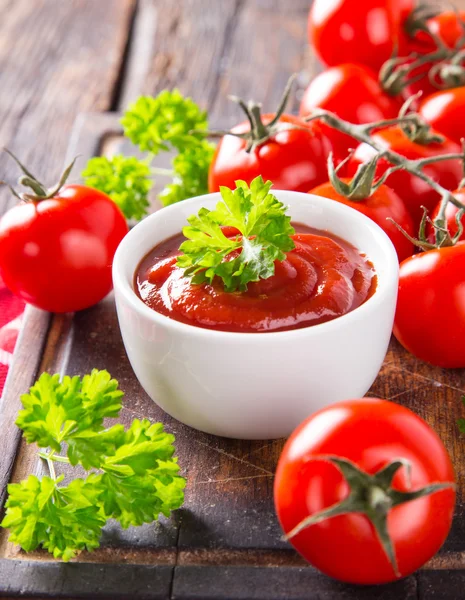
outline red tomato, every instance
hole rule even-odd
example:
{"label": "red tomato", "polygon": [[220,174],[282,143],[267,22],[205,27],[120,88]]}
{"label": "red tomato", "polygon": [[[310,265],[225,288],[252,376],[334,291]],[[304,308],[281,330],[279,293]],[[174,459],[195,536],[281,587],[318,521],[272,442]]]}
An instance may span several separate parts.
{"label": "red tomato", "polygon": [[80,310],[96,304],[112,289],[111,267],[114,254],[119,243],[129,229],[121,211],[111,199],[101,192],[81,185],[65,185],[55,197],[35,203],[20,203],[9,210],[0,221],[0,274],[8,288],[27,302],[47,311],[60,313]]}
{"label": "red tomato", "polygon": [[[447,11],[427,20],[426,24],[431,32],[441,38],[445,45],[452,49],[456,46],[457,42],[463,37],[464,30],[460,24],[460,20],[465,23],[465,11]],[[409,74],[409,78],[418,78],[418,80],[407,86],[402,94],[406,98],[421,91],[422,93],[421,99],[425,99],[438,91],[439,87],[438,85],[433,85],[428,77],[430,69],[440,61],[429,62],[414,70]],[[423,55],[432,53],[437,50],[437,46],[432,37],[422,30],[417,32],[413,38],[409,42],[409,50],[406,55],[416,54]],[[415,59],[407,58],[405,64],[411,63]],[[434,77],[439,85],[440,77],[438,75]],[[449,135],[452,139],[456,139],[455,135],[450,135],[450,131]]]}
{"label": "red tomato", "polygon": [[[458,230],[456,216],[460,209],[450,202],[446,206],[445,216],[446,220],[447,228],[451,237],[454,237]],[[465,190],[464,188],[453,191],[453,194],[455,198],[465,205]],[[441,202],[439,202],[431,215],[431,219],[434,221],[437,217],[440,210]],[[428,240],[432,243],[434,243],[435,237],[432,227],[430,225],[429,229]],[[461,222],[464,228],[464,231],[459,240],[465,240],[465,214],[461,218]]]}
{"label": "red tomato", "polygon": [[[443,12],[427,20],[427,26],[430,31],[441,39],[445,45],[452,49],[456,47],[457,42],[463,37],[464,33],[463,24],[465,21],[465,11],[458,11],[452,10]],[[437,47],[433,39],[424,31],[418,31],[415,35],[413,40],[408,44],[413,51],[425,53],[433,52]]]}
{"label": "red tomato", "polygon": [[[218,145],[209,170],[209,192],[217,192],[222,185],[234,189],[236,179],[245,180],[248,184],[260,174],[265,180],[271,180],[275,189],[291,190],[304,192],[327,179],[327,156],[330,151],[330,143],[323,134],[319,124],[311,123],[306,126],[298,117],[290,115],[281,115],[279,122],[285,124],[293,124],[306,130],[299,129],[279,131],[254,150],[246,153],[246,140],[230,135],[223,136]],[[239,125],[232,130],[235,134],[250,131],[250,124],[246,122]],[[263,115],[262,120],[265,125],[271,121],[274,115]]]}
{"label": "red tomato", "polygon": [[[421,419],[408,409],[392,402],[371,398],[363,398],[334,404],[314,414],[297,428],[286,443],[278,463],[274,487],[275,507],[284,532],[288,533],[307,517],[343,500],[348,496],[348,485],[337,467],[322,456],[334,456],[349,459],[365,473],[375,474],[392,461],[402,457],[411,463],[411,481],[409,485],[405,466],[398,470],[392,482],[393,488],[400,491],[416,490],[437,482],[454,482],[454,473],[447,451],[436,433]],[[291,539],[292,544],[311,563],[326,574],[343,581],[360,584],[379,584],[395,580],[396,576],[371,523],[364,514],[355,512],[334,517],[308,527]],[[447,537],[453,517],[455,493],[452,487],[400,505],[388,510],[387,524],[401,577],[405,577],[419,568],[437,552]]]}
{"label": "red tomato", "polygon": [[[432,210],[438,202],[439,196],[428,184],[417,177],[403,170],[396,172],[388,178],[387,183],[399,196],[404,202],[413,219],[415,227],[419,225],[423,212],[421,207],[425,206],[428,210]],[[418,159],[453,153],[462,153],[459,145],[451,140],[447,139],[440,143],[421,144],[411,141],[399,127],[390,127],[371,136],[385,148],[395,152],[409,159]],[[462,176],[462,169],[460,160],[449,160],[425,166],[422,171],[447,189],[453,190],[458,186]],[[358,146],[347,166],[347,174],[353,176],[361,163],[365,163],[373,157],[376,152],[372,147],[364,143]],[[378,162],[377,176],[382,175],[391,164],[386,160],[382,159]]]}
{"label": "red tomato", "polygon": [[[350,122],[358,124],[367,123],[384,119],[397,117],[401,105],[399,101],[389,96],[382,90],[374,73],[364,66],[355,64],[345,64],[331,68],[316,76],[307,88],[301,102],[300,113],[302,117],[309,115],[316,108],[325,109]],[[351,137],[322,124],[321,126],[326,136],[330,139],[333,146],[333,151],[337,160],[345,158],[349,148],[353,148],[356,143]]]}
{"label": "red tomato", "polygon": [[[423,99],[437,92],[438,88],[432,84],[428,76],[429,72],[433,65],[433,63],[425,63],[425,64],[412,70],[408,76],[409,81],[412,81],[403,89],[402,96],[406,101],[412,96],[421,92],[419,98],[415,99],[411,105],[412,109],[417,111]],[[412,63],[414,59],[410,58],[407,58],[404,64],[408,65]]]}
{"label": "red tomato", "polygon": [[421,104],[418,112],[434,129],[458,143],[465,137],[465,87],[458,87],[451,89],[437,92],[425,99]]}
{"label": "red tomato", "polygon": [[400,56],[407,54],[408,46],[408,38],[403,29],[403,24],[415,5],[415,0],[314,0],[309,16],[308,29],[309,40],[321,61],[326,65],[332,66],[348,62],[352,62],[364,64],[377,71],[393,54],[396,47]]}
{"label": "red tomato", "polygon": [[[360,200],[352,200],[338,193],[330,182],[317,186],[310,193],[320,196],[332,199],[351,207],[369,217],[383,229],[391,240],[397,252],[399,262],[412,255],[414,251],[413,245],[388,218],[390,217],[408,233],[413,237],[415,234],[412,219],[407,210],[403,202],[395,192],[385,185],[383,185],[368,198]],[[343,182],[349,183],[351,178],[341,178]]]}
{"label": "red tomato", "polygon": [[465,299],[464,292],[465,252],[465,242],[460,242],[453,246],[423,252],[404,261],[400,267],[399,293],[394,326],[394,333],[399,342],[409,351],[423,361],[445,368],[465,368]]}

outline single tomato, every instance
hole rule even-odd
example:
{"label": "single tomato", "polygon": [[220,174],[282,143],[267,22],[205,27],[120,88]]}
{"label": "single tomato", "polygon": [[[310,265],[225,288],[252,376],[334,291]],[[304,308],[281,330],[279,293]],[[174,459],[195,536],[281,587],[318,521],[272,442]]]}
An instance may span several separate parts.
{"label": "single tomato", "polygon": [[[432,557],[444,543],[450,529],[454,510],[455,499],[453,467],[445,447],[435,432],[420,418],[408,409],[393,402],[372,398],[364,398],[336,403],[312,415],[297,428],[286,443],[278,463],[274,487],[275,508],[285,534],[296,533],[289,540],[307,561],[328,575],[343,581],[358,584],[375,584],[386,583],[413,573]],[[436,484],[434,492],[423,488]],[[294,530],[303,525],[299,532]]]}
{"label": "single tomato", "polygon": [[399,342],[409,351],[420,359],[436,366],[447,368],[465,368],[465,304],[464,287],[465,257],[465,242],[458,242],[455,246],[445,247],[426,251],[405,260],[400,267],[399,292],[393,332]]}
{"label": "single tomato", "polygon": [[[461,148],[457,143],[447,138],[440,142],[422,144],[410,140],[400,127],[396,126],[387,128],[373,134],[372,138],[384,148],[411,160],[427,158],[448,154],[461,154]],[[419,225],[423,213],[422,206],[425,206],[431,212],[440,198],[439,194],[432,189],[430,185],[414,175],[404,170],[399,170],[388,177],[386,184],[395,191],[404,202],[413,219],[415,228]],[[447,189],[452,190],[458,186],[462,176],[461,160],[453,159],[442,161],[424,166],[422,171]],[[355,175],[358,166],[372,159],[376,152],[369,144],[362,143],[356,149],[347,166],[346,173],[350,176]],[[376,173],[379,178],[391,165],[386,159],[380,159]]]}
{"label": "single tomato", "polygon": [[[403,202],[395,192],[385,185],[381,185],[370,197],[353,200],[337,192],[331,183],[327,182],[311,190],[310,193],[323,197],[332,199],[351,207],[362,213],[371,219],[381,227],[392,241],[400,262],[414,253],[414,246],[389,219],[392,219],[413,237],[415,233],[412,219]],[[351,183],[351,178],[341,178],[342,182]]]}
{"label": "single tomato", "polygon": [[309,14],[308,29],[309,42],[322,62],[329,67],[348,62],[364,64],[377,71],[393,55],[395,50],[400,57],[408,52],[408,38],[403,26],[408,16],[415,6],[415,0],[314,0]]}
{"label": "single tomato", "polygon": [[209,171],[209,192],[217,192],[221,185],[234,189],[236,180],[244,180],[248,184],[260,174],[265,180],[271,180],[275,189],[291,190],[305,192],[312,187],[324,181],[327,177],[327,156],[331,149],[329,140],[325,137],[319,124],[313,123],[306,124],[296,116],[282,114],[275,126],[267,128],[276,115],[266,114],[260,117],[264,129],[256,144],[248,151],[248,142],[253,143],[254,135],[251,131],[250,123],[245,122],[232,129],[232,133],[239,134],[251,132],[249,141],[233,135],[225,135],[218,144]]}
{"label": "single tomato", "polygon": [[[400,101],[389,96],[382,90],[375,74],[366,67],[358,64],[343,64],[326,70],[315,77],[307,88],[302,99],[300,107],[300,116],[305,117],[312,113],[313,109],[320,108],[332,112],[341,118],[352,123],[361,124],[397,117],[401,106]],[[356,143],[350,136],[322,124],[322,129],[331,142],[336,160],[344,159],[347,155],[349,149],[354,147]]]}
{"label": "single tomato", "polygon": [[461,143],[461,140],[465,138],[465,87],[458,87],[450,89],[436,92],[428,97],[421,103],[418,111],[421,117],[440,133],[446,136],[457,143]]}
{"label": "single tomato", "polygon": [[[446,46],[451,49],[456,48],[457,44],[464,36],[465,11],[449,10],[440,13],[426,20],[426,28],[435,36],[441,39]],[[426,31],[422,29],[416,32],[409,44],[409,48],[413,51],[424,54],[434,52],[437,48],[434,38]]]}
{"label": "single tomato", "polygon": [[[457,214],[460,209],[450,202],[447,203],[445,212],[446,226],[449,233],[452,238],[458,233]],[[460,202],[465,205],[465,188],[461,188],[452,192],[453,196]],[[439,202],[430,216],[431,220],[434,222],[440,212],[441,202]],[[434,229],[430,224],[428,227],[428,241],[433,244],[435,240]],[[465,241],[465,214],[461,217],[460,221],[464,229],[460,237],[460,240]]]}
{"label": "single tomato", "polygon": [[22,202],[10,209],[0,220],[0,275],[9,289],[28,303],[47,311],[60,313],[80,310],[94,305],[106,296],[112,288],[112,260],[119,243],[128,231],[127,223],[121,211],[111,199],[100,191],[80,185],[65,185],[53,197]]}

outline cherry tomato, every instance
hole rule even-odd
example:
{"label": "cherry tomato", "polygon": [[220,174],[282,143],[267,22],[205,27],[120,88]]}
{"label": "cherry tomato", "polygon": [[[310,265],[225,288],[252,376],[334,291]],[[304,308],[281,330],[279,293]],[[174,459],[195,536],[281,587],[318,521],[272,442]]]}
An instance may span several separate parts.
{"label": "cherry tomato", "polygon": [[448,368],[465,368],[465,298],[463,293],[464,287],[465,257],[465,242],[458,242],[455,246],[427,251],[407,259],[400,265],[399,293],[394,326],[394,333],[399,342],[409,351],[420,359],[433,365]]}
{"label": "cherry tomato", "polygon": [[[260,174],[265,180],[272,180],[275,189],[291,190],[304,192],[327,179],[327,156],[331,149],[329,141],[323,134],[320,125],[316,123],[305,124],[298,117],[290,115],[282,115],[278,123],[295,125],[298,129],[278,131],[262,144],[249,152],[246,151],[246,140],[230,135],[224,136],[219,142],[209,170],[209,192],[217,192],[222,185],[234,189],[236,179],[245,180],[248,184]],[[250,131],[250,124],[246,122],[239,125],[232,130],[235,134]],[[265,126],[273,119],[274,115],[266,114],[261,118]]]}
{"label": "cherry tomato", "polygon": [[419,108],[419,113],[434,129],[458,143],[465,137],[465,87],[459,87],[451,89],[439,91],[428,97],[422,102]]}
{"label": "cherry tomato", "polygon": [[[317,186],[310,193],[335,200],[353,208],[369,217],[382,228],[391,240],[398,253],[399,262],[412,255],[414,251],[413,245],[388,218],[391,218],[413,237],[415,234],[412,219],[407,210],[403,202],[395,192],[385,185],[380,186],[371,196],[365,199],[357,200],[352,200],[338,193],[330,182]],[[351,178],[340,178],[343,182],[350,183]]]}
{"label": "cherry tomato", "polygon": [[407,55],[408,39],[403,24],[415,5],[415,0],[314,0],[309,16],[308,27],[309,42],[324,65],[332,66],[348,62],[364,64],[377,71],[393,54],[396,47],[400,56]]}
{"label": "cherry tomato", "polygon": [[[452,11],[445,11],[427,20],[426,24],[429,31],[441,39],[445,45],[453,50],[464,35],[465,11]],[[426,31],[420,30],[415,35],[413,39],[409,42],[409,46],[412,51],[423,53],[433,52],[437,47],[433,39]]]}
{"label": "cherry tomato", "polygon": [[[427,20],[426,25],[431,32],[441,39],[447,47],[453,49],[464,35],[465,11],[446,11]],[[409,79],[417,79],[405,88],[403,94],[406,99],[411,95],[421,92],[421,100],[424,100],[433,94],[437,93],[439,88],[440,80],[440,76],[434,76],[438,85],[433,85],[428,77],[430,69],[440,61],[426,63],[414,70],[409,75]],[[407,55],[415,54],[424,55],[432,53],[437,50],[437,45],[432,37],[422,30],[420,30],[409,41],[409,50]],[[449,130],[449,137],[458,141],[454,132]],[[405,62],[407,65],[416,59],[408,58]],[[413,108],[418,108],[414,104]],[[463,43],[461,48],[465,47]],[[441,131],[438,127],[437,131]]]}
{"label": "cherry tomato", "polygon": [[[282,528],[287,534],[306,518],[347,498],[349,490],[348,485],[338,468],[325,457],[332,456],[351,460],[362,472],[374,475],[394,460],[405,459],[411,464],[411,481],[409,482],[405,466],[400,467],[392,481],[392,487],[402,492],[419,489],[434,483],[454,481],[454,473],[448,453],[436,433],[421,419],[408,409],[395,403],[373,398],[364,398],[336,403],[314,414],[297,428],[286,443],[278,463],[274,487],[275,506]],[[311,563],[326,574],[343,581],[360,584],[376,584],[389,582],[397,578],[372,525],[364,514],[352,512],[331,518],[307,527],[291,539],[291,544]],[[447,537],[452,520],[456,495],[452,486],[433,493],[387,510],[387,529],[392,542],[400,576],[405,577],[419,568],[437,552]]]}
{"label": "cherry tomato", "polygon": [[[403,170],[399,170],[390,176],[387,181],[387,185],[393,189],[404,202],[413,219],[415,227],[417,228],[423,214],[422,205],[432,211],[439,199],[439,194],[432,189],[428,184],[417,177]],[[395,152],[409,159],[418,159],[453,153],[461,154],[461,147],[455,142],[446,138],[442,143],[421,144],[411,141],[397,125],[375,133],[372,137],[385,148]],[[448,160],[423,167],[423,172],[447,189],[453,190],[458,187],[462,174],[462,168],[459,160]],[[352,177],[361,163],[365,163],[373,157],[376,152],[372,147],[364,143],[357,147],[347,166],[347,174]],[[382,159],[378,162],[377,176],[382,175],[391,164],[386,160]]]}
{"label": "cherry tomato", "polygon": [[121,211],[111,199],[101,192],[81,185],[65,185],[54,198],[33,202],[23,202],[10,209],[0,221],[0,274],[8,288],[27,302],[47,311],[60,313],[80,310],[93,305],[107,295],[112,288],[111,270],[113,257],[119,243],[129,229]]}
{"label": "cherry tomato", "polygon": [[[451,237],[453,237],[458,233],[457,219],[456,221],[457,214],[460,209],[450,202],[446,206],[445,216],[447,229]],[[455,198],[465,205],[465,189],[461,188],[452,192]],[[441,202],[439,202],[431,215],[431,220],[434,221],[437,217],[439,213],[441,205]],[[428,240],[432,243],[434,243],[435,237],[433,227],[429,226]],[[464,232],[460,235],[460,240],[465,240],[465,214],[461,218],[462,227],[464,227]]]}
{"label": "cherry tomato", "polygon": [[[428,77],[430,69],[433,67],[433,63],[428,62],[418,67],[413,69],[408,76],[410,83],[403,89],[402,96],[405,100],[409,99],[412,96],[422,92],[411,104],[412,109],[417,111],[423,99],[437,92],[438,88],[433,85]],[[413,62],[414,58],[407,58],[403,64],[408,65]]]}
{"label": "cherry tomato", "polygon": [[[315,77],[305,92],[300,105],[300,113],[302,117],[309,115],[315,108],[321,108],[334,113],[341,118],[356,124],[367,123],[397,116],[401,106],[400,101],[388,96],[381,88],[375,74],[366,67],[355,64],[345,64],[328,69]],[[350,137],[323,124],[321,126],[325,134],[331,141],[336,159],[340,160],[346,157],[349,148],[353,148],[356,142]]]}

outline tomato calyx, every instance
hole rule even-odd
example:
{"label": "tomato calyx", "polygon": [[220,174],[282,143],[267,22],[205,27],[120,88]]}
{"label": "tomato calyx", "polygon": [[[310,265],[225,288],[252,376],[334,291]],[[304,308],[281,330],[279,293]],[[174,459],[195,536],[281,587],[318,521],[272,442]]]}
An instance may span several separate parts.
{"label": "tomato calyx", "polygon": [[5,148],[5,152],[15,161],[20,168],[23,174],[18,180],[18,184],[30,189],[34,193],[18,192],[10,185],[0,180],[0,184],[6,184],[14,196],[25,202],[37,203],[44,200],[52,198],[57,195],[66,182],[75,163],[77,156],[63,172],[58,183],[50,188],[48,188],[41,183],[20,161],[12,152]]}
{"label": "tomato calyx", "polygon": [[314,459],[329,461],[339,469],[349,487],[349,494],[345,499],[302,520],[299,524],[286,534],[285,539],[289,540],[307,528],[337,516],[355,513],[363,514],[371,523],[376,533],[378,539],[397,577],[401,577],[398,567],[395,549],[388,528],[388,513],[395,507],[432,494],[445,489],[456,488],[453,483],[444,482],[433,483],[418,490],[405,492],[392,488],[392,480],[400,468],[404,467],[407,472],[407,483],[410,487],[411,462],[403,458],[395,459],[373,475],[362,470],[350,460],[336,456],[329,456],[323,455]]}
{"label": "tomato calyx", "polygon": [[310,131],[304,125],[300,126],[290,123],[284,123],[279,121],[283,115],[288,102],[293,83],[297,75],[293,74],[289,79],[287,83],[278,107],[272,120],[268,123],[264,123],[261,114],[261,104],[252,101],[246,102],[235,96],[229,96],[230,99],[238,104],[244,112],[250,125],[250,130],[243,133],[238,133],[233,131],[227,130],[201,131],[195,130],[195,133],[202,133],[207,137],[220,138],[226,135],[231,135],[246,141],[245,152],[250,153],[273,137],[279,132],[293,130],[297,130]]}
{"label": "tomato calyx", "polygon": [[353,201],[362,201],[370,197],[384,182],[386,178],[383,176],[375,182],[376,168],[381,155],[377,154],[367,162],[359,165],[355,174],[350,182],[345,181],[339,177],[338,173],[352,157],[352,151],[336,168],[332,153],[329,154],[327,163],[328,169],[328,176],[331,184],[337,193]]}
{"label": "tomato calyx", "polygon": [[[463,48],[465,44],[465,23],[457,16],[457,21],[462,30],[462,34],[453,48],[449,47],[439,35],[432,31],[428,24],[428,20],[438,15],[440,11],[428,6],[421,6],[412,12],[405,25],[408,34],[412,39],[420,32],[426,34],[433,43],[434,50],[424,54],[416,52],[404,57],[393,56],[384,63],[380,70],[379,77],[380,84],[384,91],[391,95],[396,96],[402,93],[405,88],[426,77],[435,88],[444,89],[465,85],[465,52]],[[428,67],[428,72],[423,71],[422,67]],[[419,75],[413,75],[413,73],[420,71]]]}

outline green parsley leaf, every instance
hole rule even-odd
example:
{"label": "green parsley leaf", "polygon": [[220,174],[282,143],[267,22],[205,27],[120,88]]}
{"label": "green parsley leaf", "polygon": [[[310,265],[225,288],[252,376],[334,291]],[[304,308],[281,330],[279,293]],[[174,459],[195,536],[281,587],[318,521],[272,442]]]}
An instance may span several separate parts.
{"label": "green parsley leaf", "polygon": [[123,394],[118,388],[118,382],[112,378],[107,371],[99,371],[94,369],[91,374],[82,378],[65,376],[61,382],[58,374],[52,376],[46,373],[42,374],[39,379],[21,399],[24,409],[19,414],[15,424],[23,431],[28,443],[36,442],[40,447],[49,447],[59,453],[63,441],[69,442],[73,437],[84,431],[100,431],[103,427],[103,419],[107,417],[117,417],[121,408],[121,398]]}
{"label": "green parsley leaf", "polygon": [[191,145],[175,157],[172,162],[173,170],[173,183],[167,185],[161,193],[159,198],[163,205],[165,206],[196,196],[202,195],[208,193],[208,173],[215,149],[214,145],[205,140]]}
{"label": "green parsley leaf", "polygon": [[74,480],[66,487],[57,487],[64,477],[54,480],[46,476],[40,480],[32,474],[28,479],[20,483],[8,484],[9,495],[6,504],[6,514],[0,526],[10,529],[9,541],[19,545],[28,552],[32,551],[42,546],[56,557],[68,561],[83,549],[92,550],[98,547],[102,528],[105,523],[105,518],[101,513],[98,501],[101,491],[95,483],[99,476],[91,475],[85,480],[79,479]]}
{"label": "green parsley leaf", "polygon": [[95,157],[88,160],[85,170],[81,174],[86,185],[101,191],[108,195],[119,207],[126,218],[140,220],[147,212],[149,206],[148,195],[153,185],[150,167],[147,161],[132,157],[125,157],[121,155],[117,155],[111,158],[103,157]]}
{"label": "green parsley leaf", "polygon": [[147,420],[135,420],[125,433],[123,443],[112,456],[107,458],[102,467],[104,471],[102,478],[102,499],[104,512],[108,518],[115,518],[125,527],[149,523],[158,518],[160,513],[169,516],[170,512],[183,504],[185,480],[178,475],[179,467],[175,458],[173,458],[174,448],[172,444],[175,437],[164,432],[161,424],[152,424]]}
{"label": "green parsley leaf", "polygon": [[[213,211],[204,208],[200,209],[199,213],[188,218],[189,225],[182,230],[187,239],[180,247],[182,254],[177,259],[178,266],[184,269],[185,275],[192,278],[193,284],[211,283],[215,277],[222,278],[226,292],[245,291],[248,283],[271,277],[275,270],[274,264],[276,260],[285,260],[285,252],[294,249],[294,243],[291,237],[295,232],[286,213],[286,207],[270,191],[271,181],[264,183],[262,177],[256,177],[249,186],[243,181],[237,181],[235,191],[225,187],[221,188],[222,201],[218,203]],[[227,238],[223,233],[221,226],[230,226],[236,228],[241,234],[233,238]]]}
{"label": "green parsley leaf", "polygon": [[125,135],[142,150],[155,154],[162,150],[168,150],[174,148],[182,152],[187,147],[203,139],[203,134],[192,133],[193,130],[206,130],[208,126],[206,111],[202,111],[195,102],[185,97],[176,89],[171,92],[167,90],[161,92],[157,97],[143,96],[131,105],[121,120]]}
{"label": "green parsley leaf", "polygon": [[[92,472],[84,479],[76,479],[66,486],[60,486],[64,476],[54,478],[54,469],[49,469],[53,476],[40,479],[32,475],[26,481],[9,485],[5,517],[0,526],[10,529],[10,540],[29,552],[41,546],[58,558],[68,561],[83,549],[91,550],[98,547],[102,527],[109,518],[115,518],[125,527],[153,522],[161,514],[168,515],[183,504],[185,481],[179,474],[179,467],[174,456],[174,436],[164,431],[162,423],[151,424],[148,420],[134,420],[127,430],[120,423],[104,430],[103,419],[119,416],[122,395],[117,382],[105,371],[93,370],[91,374],[83,377],[65,377],[60,381],[59,375],[43,374],[22,399],[24,408],[18,416],[17,425],[23,429],[26,440],[52,449],[49,453],[41,452],[40,456],[50,461],[68,462],[74,466],[79,464],[86,469],[98,469],[98,473]],[[67,448],[67,457],[59,454],[63,443]]]}

